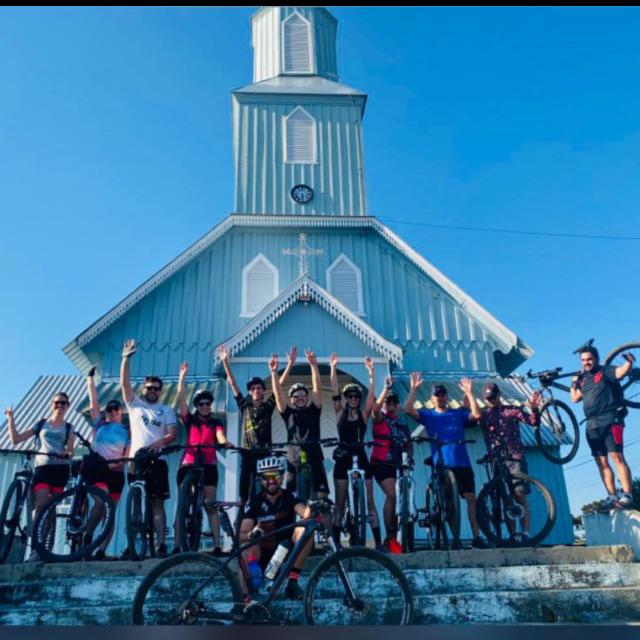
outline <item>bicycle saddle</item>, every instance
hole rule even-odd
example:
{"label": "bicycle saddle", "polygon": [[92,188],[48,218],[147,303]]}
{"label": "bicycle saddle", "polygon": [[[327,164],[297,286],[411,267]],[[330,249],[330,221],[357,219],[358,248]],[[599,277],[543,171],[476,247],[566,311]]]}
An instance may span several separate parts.
{"label": "bicycle saddle", "polygon": [[428,457],[424,459],[424,464],[428,466],[433,467],[433,458],[432,456],[428,456]]}

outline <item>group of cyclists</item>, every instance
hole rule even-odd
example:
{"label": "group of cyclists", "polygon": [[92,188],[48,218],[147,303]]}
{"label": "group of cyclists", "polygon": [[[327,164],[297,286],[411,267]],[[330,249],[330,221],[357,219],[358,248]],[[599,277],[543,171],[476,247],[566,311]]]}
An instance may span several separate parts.
{"label": "group of cyclists", "polygon": [[[340,391],[338,381],[339,356],[333,353],[329,360],[333,408],[337,423],[338,443],[333,452],[335,499],[332,527],[333,537],[339,547],[342,517],[347,495],[347,476],[354,455],[364,475],[370,525],[376,550],[399,554],[402,549],[397,539],[396,494],[396,471],[405,452],[412,457],[412,436],[406,416],[421,425],[429,438],[450,444],[432,448],[432,464],[441,461],[454,472],[460,496],[466,501],[473,547],[486,548],[475,517],[476,488],[471,462],[464,441],[465,428],[479,426],[489,452],[499,446],[506,454],[506,463],[511,471],[528,472],[519,424],[540,425],[539,394],[534,392],[528,402],[528,410],[502,403],[499,385],[490,381],[481,388],[485,409],[480,409],[468,377],[458,383],[463,395],[462,407],[452,407],[446,385],[434,383],[430,392],[432,408],[415,409],[417,393],[424,383],[421,373],[410,373],[410,390],[402,407],[390,376],[376,397],[375,368],[372,357],[364,358],[368,379],[368,391],[351,382]],[[297,382],[285,392],[286,382],[299,354],[293,346],[282,374],[275,353],[268,362],[272,393],[268,394],[264,379],[251,377],[243,394],[232,371],[227,350],[223,345],[218,354],[242,417],[242,432],[239,489],[242,517],[239,533],[240,544],[251,541],[256,531],[269,532],[308,515],[308,509],[296,494],[301,460],[309,467],[312,489],[317,499],[329,496],[321,438],[322,387],[317,357],[311,350],[304,353],[311,370],[311,388]],[[153,375],[145,379],[140,396],[136,396],[130,377],[130,361],[138,345],[130,339],[123,346],[120,378],[123,403],[114,398],[100,411],[93,368],[86,377],[93,431],[91,450],[83,461],[83,473],[88,482],[106,491],[116,503],[123,491],[127,470],[131,482],[131,465],[142,464],[141,452],[159,452],[178,439],[178,424],[174,408],[160,402],[163,380]],[[626,364],[619,367],[601,367],[597,350],[589,345],[580,355],[582,370],[572,381],[571,399],[583,403],[587,420],[587,439],[608,494],[603,506],[620,509],[631,505],[631,475],[623,455],[623,416],[619,412],[620,381],[633,368],[633,355],[625,354]],[[11,442],[16,444],[35,437],[38,450],[58,457],[36,456],[33,484],[35,516],[52,496],[62,492],[69,479],[69,460],[74,454],[74,433],[65,416],[69,408],[69,396],[61,391],[53,396],[50,415],[30,428],[18,431],[11,406],[5,411]],[[184,388],[189,369],[187,362],[180,365],[177,402],[179,415],[188,435],[175,481],[179,485],[196,460],[196,447],[203,454],[205,499],[215,501],[218,482],[217,449],[238,448],[226,438],[224,424],[213,414],[213,394],[205,388],[195,392],[190,408]],[[171,495],[168,462],[155,455],[144,460],[146,492],[151,496],[158,557],[167,557],[165,500]],[[246,565],[264,570],[282,538],[275,536],[246,550]],[[272,454],[272,418],[276,408],[286,426],[286,458]],[[521,539],[527,540],[529,513],[527,482],[515,486],[516,498],[524,510]],[[213,539],[213,555],[222,555],[217,511],[204,500]],[[302,597],[297,582],[308,548],[291,571],[286,593],[293,599]],[[373,479],[385,495],[381,520],[378,515],[373,497]],[[609,455],[616,467],[624,493],[617,495]],[[104,559],[110,535],[95,552],[95,559]],[[371,420],[372,443],[364,441]],[[181,523],[175,518],[176,541]],[[129,425],[122,418],[126,407]],[[251,490],[258,479],[260,490]],[[300,532],[294,528],[293,543]],[[33,551],[30,560],[39,560]]]}

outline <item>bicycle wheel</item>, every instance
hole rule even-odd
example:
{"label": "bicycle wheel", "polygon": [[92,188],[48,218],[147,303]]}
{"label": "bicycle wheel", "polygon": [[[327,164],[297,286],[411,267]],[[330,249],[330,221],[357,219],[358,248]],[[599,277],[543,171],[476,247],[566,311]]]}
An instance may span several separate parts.
{"label": "bicycle wheel", "polygon": [[413,599],[408,581],[398,566],[384,554],[362,547],[341,550],[326,557],[317,566],[308,579],[304,596],[304,619],[306,624],[327,625],[411,625],[413,613]]}
{"label": "bicycle wheel", "polygon": [[179,543],[181,551],[197,551],[200,544],[202,525],[202,507],[200,503],[200,489],[197,475],[194,473],[188,473],[184,478],[180,486],[178,502],[179,534]]}
{"label": "bicycle wheel", "polygon": [[[578,450],[580,442],[580,435],[579,424],[571,409],[563,401],[555,400],[546,403],[541,407],[540,412],[541,426],[534,429],[536,442],[543,455],[550,461],[556,464],[563,464],[574,458]],[[542,432],[546,426],[547,433]]]}
{"label": "bicycle wheel", "polygon": [[14,479],[9,486],[0,509],[0,564],[5,562],[10,552],[17,528],[19,524],[23,501],[23,484],[18,480]]}
{"label": "bicycle wheel", "polygon": [[351,546],[365,546],[366,542],[366,527],[367,523],[366,516],[366,505],[365,486],[362,479],[359,479],[354,482],[353,489],[353,509],[351,535]]}
{"label": "bicycle wheel", "polygon": [[156,565],[145,577],[136,592],[132,610],[132,623],[138,625],[164,625],[229,624],[242,620],[242,594],[240,585],[228,566],[205,554],[185,553],[170,557]]}
{"label": "bicycle wheel", "polygon": [[43,508],[34,522],[33,541],[34,549],[45,562],[73,562],[90,556],[106,538],[113,527],[115,515],[115,506],[110,496],[99,488],[82,484],[53,497]]}
{"label": "bicycle wheel", "polygon": [[[511,487],[500,489],[497,481],[484,486],[477,499],[476,514],[479,527],[486,537],[497,546],[510,547],[519,547],[534,546],[541,543],[551,531],[555,522],[555,504],[549,491],[539,480],[518,472],[512,472],[510,476]],[[515,489],[523,483],[527,484],[531,492],[526,496],[530,514],[530,521],[527,527],[525,509],[515,498]],[[521,536],[524,531],[530,532],[528,539]]]}
{"label": "bicycle wheel", "polygon": [[143,560],[146,554],[148,545],[148,530],[150,522],[151,514],[147,513],[147,506],[145,496],[142,487],[135,484],[129,486],[126,504],[126,532],[128,547],[131,559],[136,560]]}
{"label": "bicycle wheel", "polygon": [[636,357],[636,361],[628,376],[624,378],[621,382],[625,398],[625,403],[628,407],[637,409],[640,408],[640,343],[635,342],[623,344],[612,351],[607,356],[605,360],[605,366],[621,366],[626,362],[621,356],[621,354],[630,352]]}
{"label": "bicycle wheel", "polygon": [[439,513],[436,513],[436,501],[434,492],[432,487],[429,483],[425,492],[424,525],[427,531],[427,537],[431,550],[441,550],[441,526],[439,517]]}
{"label": "bicycle wheel", "polygon": [[440,496],[444,504],[440,508],[443,539],[446,549],[449,544],[459,543],[460,533],[460,503],[459,492],[457,482],[455,475],[451,469],[445,469],[440,481]]}
{"label": "bicycle wheel", "polygon": [[409,485],[407,476],[403,476],[400,481],[401,495],[401,512],[399,516],[399,528],[402,546],[402,552],[405,553],[413,551],[414,545],[414,525],[413,518],[411,514],[411,506],[409,499]]}

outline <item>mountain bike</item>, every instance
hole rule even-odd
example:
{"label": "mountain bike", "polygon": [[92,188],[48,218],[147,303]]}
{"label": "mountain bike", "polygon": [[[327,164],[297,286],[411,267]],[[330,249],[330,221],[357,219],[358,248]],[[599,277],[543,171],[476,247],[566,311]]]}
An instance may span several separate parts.
{"label": "mountain bike", "polygon": [[631,342],[622,345],[611,351],[606,357],[604,362],[605,366],[619,366],[625,363],[625,360],[621,357],[623,353],[630,353],[636,358],[635,363],[627,377],[620,381],[624,394],[626,407],[640,409],[640,342]]}
{"label": "mountain bike", "polygon": [[146,489],[145,477],[152,461],[179,450],[181,445],[170,445],[157,452],[153,452],[146,449],[140,449],[133,458],[124,458],[120,460],[133,462],[133,480],[129,485],[125,509],[126,519],[126,535],[130,557],[134,560],[144,560],[148,550],[151,557],[156,557],[155,533],[153,518],[153,499]]}
{"label": "mountain bike", "polygon": [[436,447],[438,461],[434,464],[432,455],[424,460],[424,464],[431,467],[431,475],[425,493],[425,507],[417,511],[425,516],[418,520],[418,525],[427,529],[427,535],[432,549],[439,549],[460,548],[460,505],[459,490],[455,474],[450,468],[445,467],[442,452],[442,448],[446,445],[463,445],[475,443],[475,440],[451,440],[443,441],[436,438],[423,436],[414,438],[418,442],[429,442]]}
{"label": "mountain bike", "polygon": [[[205,554],[187,553],[173,556],[155,566],[143,580],[136,593],[133,605],[132,620],[134,624],[190,625],[201,624],[261,624],[283,621],[272,605],[302,550],[317,532],[322,532],[328,540],[327,556],[319,562],[307,580],[303,603],[303,615],[305,624],[380,624],[403,625],[412,623],[413,600],[408,581],[398,566],[384,554],[361,547],[338,550],[325,525],[332,506],[328,499],[308,502],[313,516],[259,536],[238,547],[229,558],[222,560]],[[303,527],[304,531],[284,560],[265,595],[256,593],[247,601],[236,572],[231,569],[232,560],[243,568],[242,552],[268,538],[296,528]]]}
{"label": "mountain bike", "polygon": [[313,486],[311,466],[309,462],[309,455],[304,446],[317,444],[324,446],[335,446],[337,443],[337,439],[333,437],[300,443],[293,442],[281,443],[281,445],[296,446],[300,448],[299,457],[299,463],[288,462],[288,471],[294,470],[296,491],[301,500],[306,501],[315,497],[315,491]]}
{"label": "mountain bike", "polygon": [[[478,496],[476,506],[476,516],[479,528],[492,543],[499,547],[515,547],[534,546],[542,542],[550,532],[555,522],[555,503],[549,491],[542,482],[526,474],[509,470],[507,463],[511,460],[503,448],[496,448],[476,462],[486,466],[489,480],[482,488]],[[526,525],[526,510],[517,497],[518,491],[527,490],[531,492],[526,496],[530,514],[529,534],[525,537]]]}
{"label": "mountain bike", "polygon": [[402,459],[400,465],[396,465],[396,514],[398,521],[398,529],[403,553],[412,552],[415,546],[415,532],[414,528],[417,520],[417,510],[415,504],[415,481],[413,477],[413,461],[405,449],[402,453]]}
{"label": "mountain bike", "polygon": [[[74,460],[71,465],[72,488],[54,496],[42,509],[34,522],[33,533],[33,545],[39,556],[46,562],[71,562],[90,557],[106,538],[113,527],[115,515],[115,504],[111,497],[100,488],[87,484],[83,472],[83,460]],[[73,432],[89,450],[91,445],[78,432]],[[56,544],[52,547],[49,542],[52,531],[56,531]]]}
{"label": "mountain bike", "polygon": [[[21,470],[16,472],[13,479],[8,488],[0,508],[0,564],[6,562],[12,547],[17,532],[21,541],[25,546],[29,543],[32,532],[32,512],[33,508],[31,491],[34,472],[31,458],[36,455],[41,455],[53,458],[64,458],[52,453],[44,453],[34,450],[22,450],[0,449],[0,454],[6,455],[11,454],[17,454],[26,456]],[[50,550],[53,543],[53,535],[48,536],[47,545]]]}

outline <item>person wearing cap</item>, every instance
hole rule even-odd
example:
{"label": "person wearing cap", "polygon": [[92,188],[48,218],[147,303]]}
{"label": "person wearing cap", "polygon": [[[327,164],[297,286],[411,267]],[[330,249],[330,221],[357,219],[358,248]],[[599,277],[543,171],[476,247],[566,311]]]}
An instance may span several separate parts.
{"label": "person wearing cap", "polygon": [[[88,483],[101,489],[108,493],[116,505],[121,496],[125,481],[123,462],[108,462],[119,458],[128,457],[130,445],[130,435],[128,427],[123,423],[123,407],[120,401],[116,399],[110,400],[106,403],[104,417],[100,409],[98,395],[94,378],[96,367],[93,366],[87,376],[87,389],[90,402],[89,412],[92,420],[93,432],[92,449],[83,461],[83,471],[84,477]],[[105,551],[112,537],[114,529],[113,527],[106,538],[95,552],[93,558],[97,560],[105,560]],[[100,518],[95,518],[96,524]]]}
{"label": "person wearing cap", "polygon": [[[475,425],[475,420],[480,419],[480,410],[473,394],[472,383],[469,378],[462,378],[459,384],[469,408],[463,407],[456,409],[450,407],[447,388],[441,384],[433,384],[431,390],[431,401],[434,408],[415,410],[416,393],[423,383],[422,374],[413,371],[410,375],[410,391],[404,405],[405,412],[424,427],[428,437],[451,443],[441,446],[443,464],[454,473],[460,494],[467,503],[467,514],[473,537],[472,546],[478,548],[487,548],[486,544],[480,535],[475,513],[476,498],[474,473],[465,443],[465,429]],[[431,446],[433,466],[439,462],[439,453],[437,448],[432,442]],[[451,542],[451,548],[462,548],[459,539]]]}
{"label": "person wearing cap", "polygon": [[[259,377],[254,377],[249,380],[246,385],[248,396],[242,394],[230,366],[229,355],[225,345],[221,345],[218,353],[232,391],[242,417],[241,443],[244,448],[254,450],[255,453],[243,454],[241,458],[241,464],[239,486],[239,496],[242,503],[246,502],[249,497],[252,479],[256,477],[256,463],[259,458],[269,454],[264,450],[272,445],[272,416],[276,406],[274,394],[265,399],[266,386],[263,379]],[[293,346],[288,354],[288,363],[280,379],[280,383],[284,384],[297,359],[297,347]]]}
{"label": "person wearing cap", "polygon": [[[218,481],[217,456],[214,446],[218,445],[229,448],[233,446],[226,438],[223,423],[212,414],[213,393],[206,389],[201,389],[195,392],[193,398],[194,412],[190,411],[186,400],[185,381],[189,368],[187,361],[180,364],[177,397],[180,417],[187,431],[187,444],[193,446],[185,449],[177,473],[176,482],[179,487],[191,471],[198,455],[197,445],[204,445],[208,448],[201,449],[200,453],[203,464],[204,496],[205,500],[215,500]],[[220,541],[220,528],[216,510],[205,505],[213,542],[213,555],[218,557],[223,556]],[[180,523],[176,513],[174,525],[174,549],[172,553],[181,551],[178,547]]]}
{"label": "person wearing cap", "polygon": [[[500,389],[496,383],[488,382],[483,386],[483,397],[489,406],[480,413],[479,425],[482,430],[488,452],[501,448],[508,459],[504,462],[511,472],[519,472],[528,475],[528,468],[520,433],[520,422],[536,427],[540,424],[539,404],[541,395],[537,391],[533,393],[528,403],[531,409],[531,414],[518,407],[502,404]],[[520,482],[514,484],[516,498],[523,507],[525,512],[522,521],[523,530],[521,534],[522,541],[526,541],[529,535],[530,513],[527,496],[531,491],[528,483]]]}
{"label": "person wearing cap", "polygon": [[372,410],[372,428],[374,444],[372,450],[370,463],[373,475],[386,496],[383,508],[383,516],[386,537],[383,544],[386,550],[392,553],[402,553],[402,548],[397,539],[398,522],[395,512],[396,508],[396,470],[402,462],[402,454],[405,450],[411,457],[413,453],[410,430],[399,414],[399,396],[392,390],[393,380],[390,376],[385,379],[385,386],[376,400]]}

